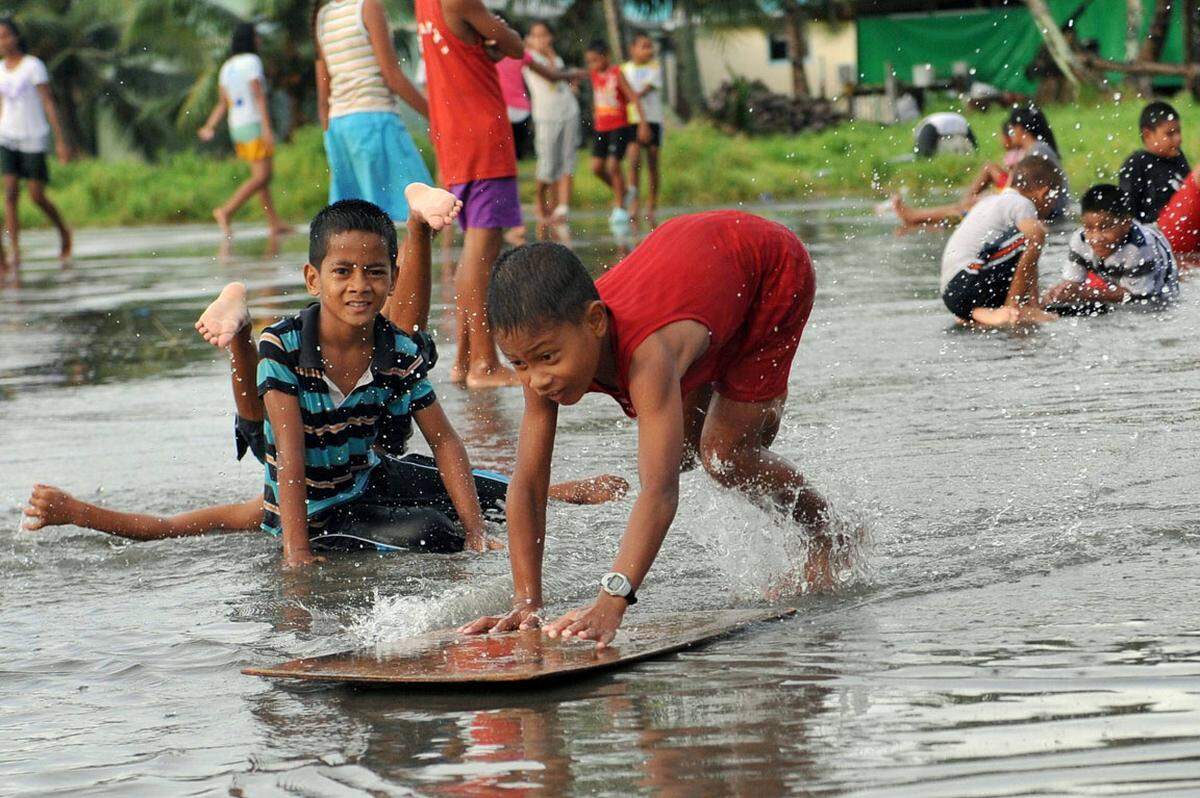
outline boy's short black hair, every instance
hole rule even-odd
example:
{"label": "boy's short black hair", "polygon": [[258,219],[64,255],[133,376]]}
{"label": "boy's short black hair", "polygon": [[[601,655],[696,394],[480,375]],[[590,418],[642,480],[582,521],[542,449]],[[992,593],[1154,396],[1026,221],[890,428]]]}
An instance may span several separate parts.
{"label": "boy's short black hair", "polygon": [[1098,212],[1104,213],[1119,219],[1133,218],[1134,214],[1132,203],[1128,194],[1115,185],[1109,184],[1096,184],[1084,193],[1081,199],[1081,213]]}
{"label": "boy's short black hair", "polygon": [[652,44],[654,41],[653,37],[647,32],[643,30],[638,30],[640,31],[636,31],[632,37],[631,41],[635,42],[644,39],[651,41]]}
{"label": "boy's short black hair", "polygon": [[16,40],[19,51],[23,54],[28,52],[26,40],[21,29],[11,16],[0,17],[0,26],[7,27]]}
{"label": "boy's short black hair", "polygon": [[610,49],[607,43],[603,40],[599,39],[595,39],[589,43],[586,49],[587,52],[591,52],[606,56],[610,54]]}
{"label": "boy's short black hair", "polygon": [[388,250],[390,263],[395,264],[398,253],[398,239],[394,225],[387,213],[373,203],[359,199],[343,199],[325,207],[310,221],[308,262],[319,270],[326,255],[329,238],[334,234],[356,231],[378,234],[384,241]]}
{"label": "boy's short black hair", "polygon": [[255,26],[251,23],[241,21],[232,31],[230,52],[231,56],[248,53],[253,54],[257,53]]}
{"label": "boy's short black hair", "polygon": [[1143,131],[1156,129],[1159,125],[1169,121],[1179,121],[1180,117],[1176,109],[1166,101],[1154,101],[1144,107],[1139,118],[1139,129]]}
{"label": "boy's short black hair", "polygon": [[492,270],[488,291],[488,312],[491,325],[498,331],[533,329],[552,323],[579,323],[589,303],[600,298],[594,282],[577,256],[568,248],[555,242],[539,242],[521,246],[509,251],[497,260]]}
{"label": "boy's short black hair", "polygon": [[1011,175],[1011,183],[1016,190],[1044,188],[1061,191],[1064,183],[1064,175],[1060,167],[1048,158],[1035,155],[1029,155],[1020,160],[1013,168]]}

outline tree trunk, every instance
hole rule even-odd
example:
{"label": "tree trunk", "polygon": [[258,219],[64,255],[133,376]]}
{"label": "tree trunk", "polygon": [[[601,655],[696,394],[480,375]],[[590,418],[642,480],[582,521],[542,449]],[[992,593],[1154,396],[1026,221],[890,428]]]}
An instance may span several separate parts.
{"label": "tree trunk", "polygon": [[1155,0],[1154,11],[1137,60],[1144,61],[1157,62],[1161,57],[1172,10],[1172,0]]}
{"label": "tree trunk", "polygon": [[692,14],[690,0],[677,0],[676,6],[678,23],[673,34],[678,66],[678,86],[676,111],[682,120],[688,120],[695,114],[703,112],[706,107],[704,92],[696,47],[695,26]]}
{"label": "tree trunk", "polygon": [[805,21],[797,3],[789,1],[782,3],[784,17],[789,59],[792,73],[793,97],[798,98],[807,98],[811,96],[804,64],[804,60],[808,56],[805,29]]}
{"label": "tree trunk", "polygon": [[[1058,25],[1054,19],[1045,0],[1024,0],[1042,35],[1050,55],[1059,69],[1074,88],[1078,88],[1081,69],[1079,62]],[[1169,0],[1159,0],[1163,2],[1169,2]]]}
{"label": "tree trunk", "polygon": [[[1183,0],[1182,12],[1184,45],[1183,52],[1183,59],[1186,64],[1195,64],[1200,61],[1200,17],[1200,4],[1195,0]],[[1188,83],[1188,87],[1194,99],[1200,101],[1200,78],[1193,76]]]}
{"label": "tree trunk", "polygon": [[622,29],[622,18],[618,0],[602,0],[606,26],[606,32],[614,63],[620,63],[624,61],[624,51]]}
{"label": "tree trunk", "polygon": [[1140,37],[1144,14],[1141,0],[1126,0],[1126,23],[1125,56],[1126,61],[1132,62],[1137,60],[1140,43]]}

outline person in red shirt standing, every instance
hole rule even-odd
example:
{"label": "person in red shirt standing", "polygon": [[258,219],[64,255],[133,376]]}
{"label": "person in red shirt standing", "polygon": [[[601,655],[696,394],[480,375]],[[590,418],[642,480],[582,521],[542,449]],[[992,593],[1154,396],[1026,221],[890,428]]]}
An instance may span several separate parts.
{"label": "person in red shirt standing", "polygon": [[790,515],[811,537],[804,577],[811,586],[834,586],[832,556],[844,553],[826,503],[791,462],[771,451],[786,400],[792,362],[813,305],[816,277],[807,249],[789,229],[760,217],[730,210],[679,216],[663,224],[627,257],[594,282],[578,258],[565,246],[541,242],[511,250],[494,266],[489,289],[489,309],[501,349],[522,380],[525,404],[515,470],[506,498],[510,556],[515,591],[511,613],[484,617],[460,628],[470,634],[539,626],[542,604],[542,558],[546,537],[546,502],[559,410],[596,391],[612,394],[638,426],[637,458],[641,486],[611,571],[599,579],[597,598],[591,605],[568,613],[546,627],[549,635],[577,636],[606,646],[611,641],[660,549],[679,505],[679,473],[699,461],[716,481]]}
{"label": "person in red shirt standing", "polygon": [[621,166],[629,141],[625,130],[629,125],[628,106],[634,105],[641,121],[637,126],[637,140],[642,143],[650,143],[651,130],[645,119],[639,96],[632,89],[619,67],[611,63],[608,46],[601,40],[590,44],[585,55],[585,61],[590,74],[594,108],[593,121],[592,172],[612,189],[613,207],[609,222],[615,227],[627,227],[631,219],[625,208],[625,184]]}
{"label": "person in red shirt standing", "polygon": [[491,265],[499,254],[504,229],[522,226],[517,180],[517,165],[512,131],[495,64],[504,56],[521,59],[525,53],[520,37],[485,7],[482,0],[415,0],[415,11],[427,78],[431,138],[439,165],[440,179],[464,204],[458,219],[464,231],[463,255],[456,279],[459,344],[451,379],[473,388],[517,385],[516,374],[499,362],[487,317],[486,292]]}

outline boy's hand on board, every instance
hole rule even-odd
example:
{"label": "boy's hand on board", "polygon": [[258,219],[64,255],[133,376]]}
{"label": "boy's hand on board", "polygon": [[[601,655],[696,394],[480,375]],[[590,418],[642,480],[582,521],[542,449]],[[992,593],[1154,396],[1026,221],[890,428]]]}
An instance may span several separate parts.
{"label": "boy's hand on board", "polygon": [[603,649],[614,639],[628,606],[627,602],[622,598],[604,594],[597,598],[592,605],[568,612],[545,628],[545,633],[551,637],[561,636],[565,639],[573,636],[585,640],[595,640],[597,649]]}
{"label": "boy's hand on board", "polygon": [[531,604],[519,607],[502,616],[486,616],[459,627],[457,631],[463,635],[486,634],[507,632],[518,630],[537,629],[541,624],[541,619],[539,615],[540,607]]}

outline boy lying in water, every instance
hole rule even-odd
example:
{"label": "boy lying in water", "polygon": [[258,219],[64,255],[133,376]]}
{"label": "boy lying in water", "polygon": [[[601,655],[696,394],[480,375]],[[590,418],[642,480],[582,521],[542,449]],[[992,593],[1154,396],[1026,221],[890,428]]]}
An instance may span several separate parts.
{"label": "boy lying in water", "polygon": [[1127,193],[1114,185],[1098,184],[1087,191],[1081,199],[1081,229],[1072,235],[1062,281],[1048,291],[1045,298],[1046,304],[1086,310],[1091,307],[1132,302],[1160,303],[1172,301],[1178,294],[1178,272],[1170,244],[1158,229],[1135,220],[1135,209]]}
{"label": "boy lying in water", "polygon": [[[311,222],[309,260],[304,269],[306,287],[319,303],[264,330],[258,353],[252,341],[244,285],[228,285],[195,324],[206,341],[231,351],[239,457],[248,449],[267,464],[263,496],[243,503],[213,507],[168,518],[116,512],[82,502],[50,486],[37,485],[26,511],[30,530],[66,522],[140,540],[260,528],[282,538],[285,563],[291,567],[314,561],[313,550],[416,548],[437,551],[488,548],[475,482],[490,490],[493,503],[503,495],[504,481],[472,473],[465,448],[445,416],[426,377],[436,356],[432,341],[423,332],[429,312],[431,233],[451,223],[462,206],[450,193],[414,183],[405,190],[411,211],[401,268],[397,269],[398,244],[394,225],[382,210],[364,201],[346,200],[323,209]],[[412,485],[413,468],[392,458],[403,453],[414,420],[430,445],[441,480]],[[556,487],[557,497],[580,502],[603,500],[623,493],[620,479],[604,478]]]}
{"label": "boy lying in water", "polygon": [[588,606],[568,613],[547,626],[547,634],[594,640],[600,648],[612,641],[628,607],[633,603],[673,521],[679,500],[679,474],[699,457],[706,471],[724,486],[737,488],[788,514],[815,534],[809,570],[827,549],[827,504],[791,463],[769,450],[780,425],[792,362],[814,301],[815,277],[809,255],[800,240],[784,226],[741,212],[717,211],[674,218],[648,237],[633,253],[594,282],[573,252],[557,244],[539,243],[511,250],[494,265],[489,291],[489,312],[500,348],[520,376],[526,397],[515,472],[508,494],[509,544],[515,592],[512,610],[505,615],[481,618],[460,628],[469,634],[537,627],[543,602],[541,577],[551,459],[559,408],[575,404],[591,390],[611,394],[638,423],[638,463],[641,486],[611,571],[599,579],[598,598]]}

